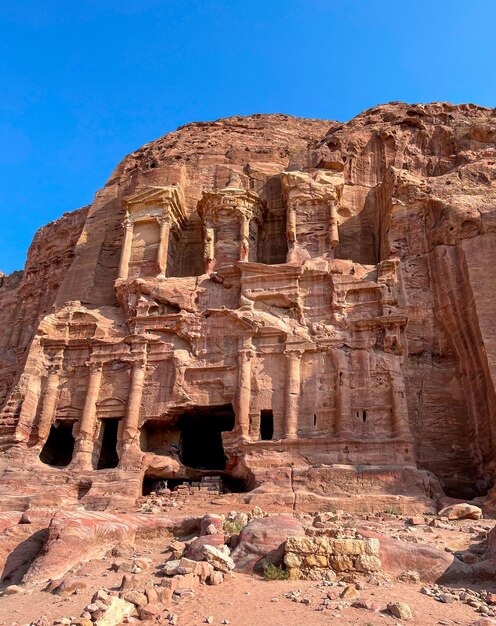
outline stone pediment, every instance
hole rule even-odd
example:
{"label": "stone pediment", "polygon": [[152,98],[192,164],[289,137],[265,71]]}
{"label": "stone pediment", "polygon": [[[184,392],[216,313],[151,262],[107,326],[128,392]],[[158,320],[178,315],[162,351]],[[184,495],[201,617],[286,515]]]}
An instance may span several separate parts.
{"label": "stone pediment", "polygon": [[184,197],[181,189],[177,186],[150,186],[138,190],[134,193],[123,198],[122,202],[127,211],[131,211],[135,208],[145,205],[162,205],[170,202],[174,202],[182,208],[184,205]]}

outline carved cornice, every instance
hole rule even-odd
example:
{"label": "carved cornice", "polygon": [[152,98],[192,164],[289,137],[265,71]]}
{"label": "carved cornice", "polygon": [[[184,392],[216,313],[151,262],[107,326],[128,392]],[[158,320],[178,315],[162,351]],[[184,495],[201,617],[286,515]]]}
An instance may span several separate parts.
{"label": "carved cornice", "polygon": [[219,216],[232,214],[240,216],[245,216],[248,220],[255,219],[262,223],[264,215],[264,206],[259,197],[255,192],[245,189],[228,187],[224,189],[204,192],[202,198],[198,204],[198,212],[204,223],[217,221]]}
{"label": "carved cornice", "polygon": [[138,222],[156,220],[160,221],[165,220],[182,228],[186,220],[184,196],[180,186],[171,185],[173,186],[152,186],[141,189],[130,195],[126,196],[121,200],[126,213],[125,226],[128,222],[133,224]]}

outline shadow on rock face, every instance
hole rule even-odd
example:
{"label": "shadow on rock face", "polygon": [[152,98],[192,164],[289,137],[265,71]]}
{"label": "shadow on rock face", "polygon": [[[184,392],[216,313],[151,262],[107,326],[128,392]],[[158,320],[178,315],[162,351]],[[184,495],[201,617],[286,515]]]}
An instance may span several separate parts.
{"label": "shadow on rock face", "polygon": [[26,540],[19,542],[6,558],[0,578],[0,586],[16,584],[20,582],[32,563],[40,552],[46,540],[48,533],[48,529],[43,529],[33,533]]}

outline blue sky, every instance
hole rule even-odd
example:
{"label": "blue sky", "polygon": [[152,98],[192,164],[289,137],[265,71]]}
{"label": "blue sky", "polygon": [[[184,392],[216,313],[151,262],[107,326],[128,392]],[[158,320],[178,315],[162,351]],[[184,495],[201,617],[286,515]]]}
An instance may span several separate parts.
{"label": "blue sky", "polygon": [[394,100],[421,102],[440,100],[496,106],[496,2],[492,0],[412,0],[405,2],[386,0],[128,0],[2,0],[0,6],[0,270],[7,272],[22,268],[29,243],[37,228],[67,212],[89,203],[124,155],[184,123],[238,114],[273,112],[346,121],[367,107]]}

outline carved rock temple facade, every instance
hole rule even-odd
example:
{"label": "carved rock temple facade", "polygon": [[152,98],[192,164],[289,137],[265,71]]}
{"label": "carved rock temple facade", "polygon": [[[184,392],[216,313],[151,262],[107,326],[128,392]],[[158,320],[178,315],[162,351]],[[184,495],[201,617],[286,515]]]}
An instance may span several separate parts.
{"label": "carved rock temple facade", "polygon": [[467,498],[484,497],[493,483],[495,422],[494,372],[496,351],[490,270],[496,249],[496,120],[493,110],[467,105],[438,104],[412,106],[396,104],[370,109],[347,124],[292,118],[280,115],[236,118],[186,126],[126,157],[90,207],[65,216],[37,233],[23,276],[4,277],[1,288],[0,431],[0,498],[4,509],[77,501],[96,509],[127,507],[155,480],[199,480],[205,476],[223,476],[225,486],[252,503],[274,502],[313,510],[329,503],[356,510],[381,510],[392,503],[403,510],[426,510],[441,493]]}

